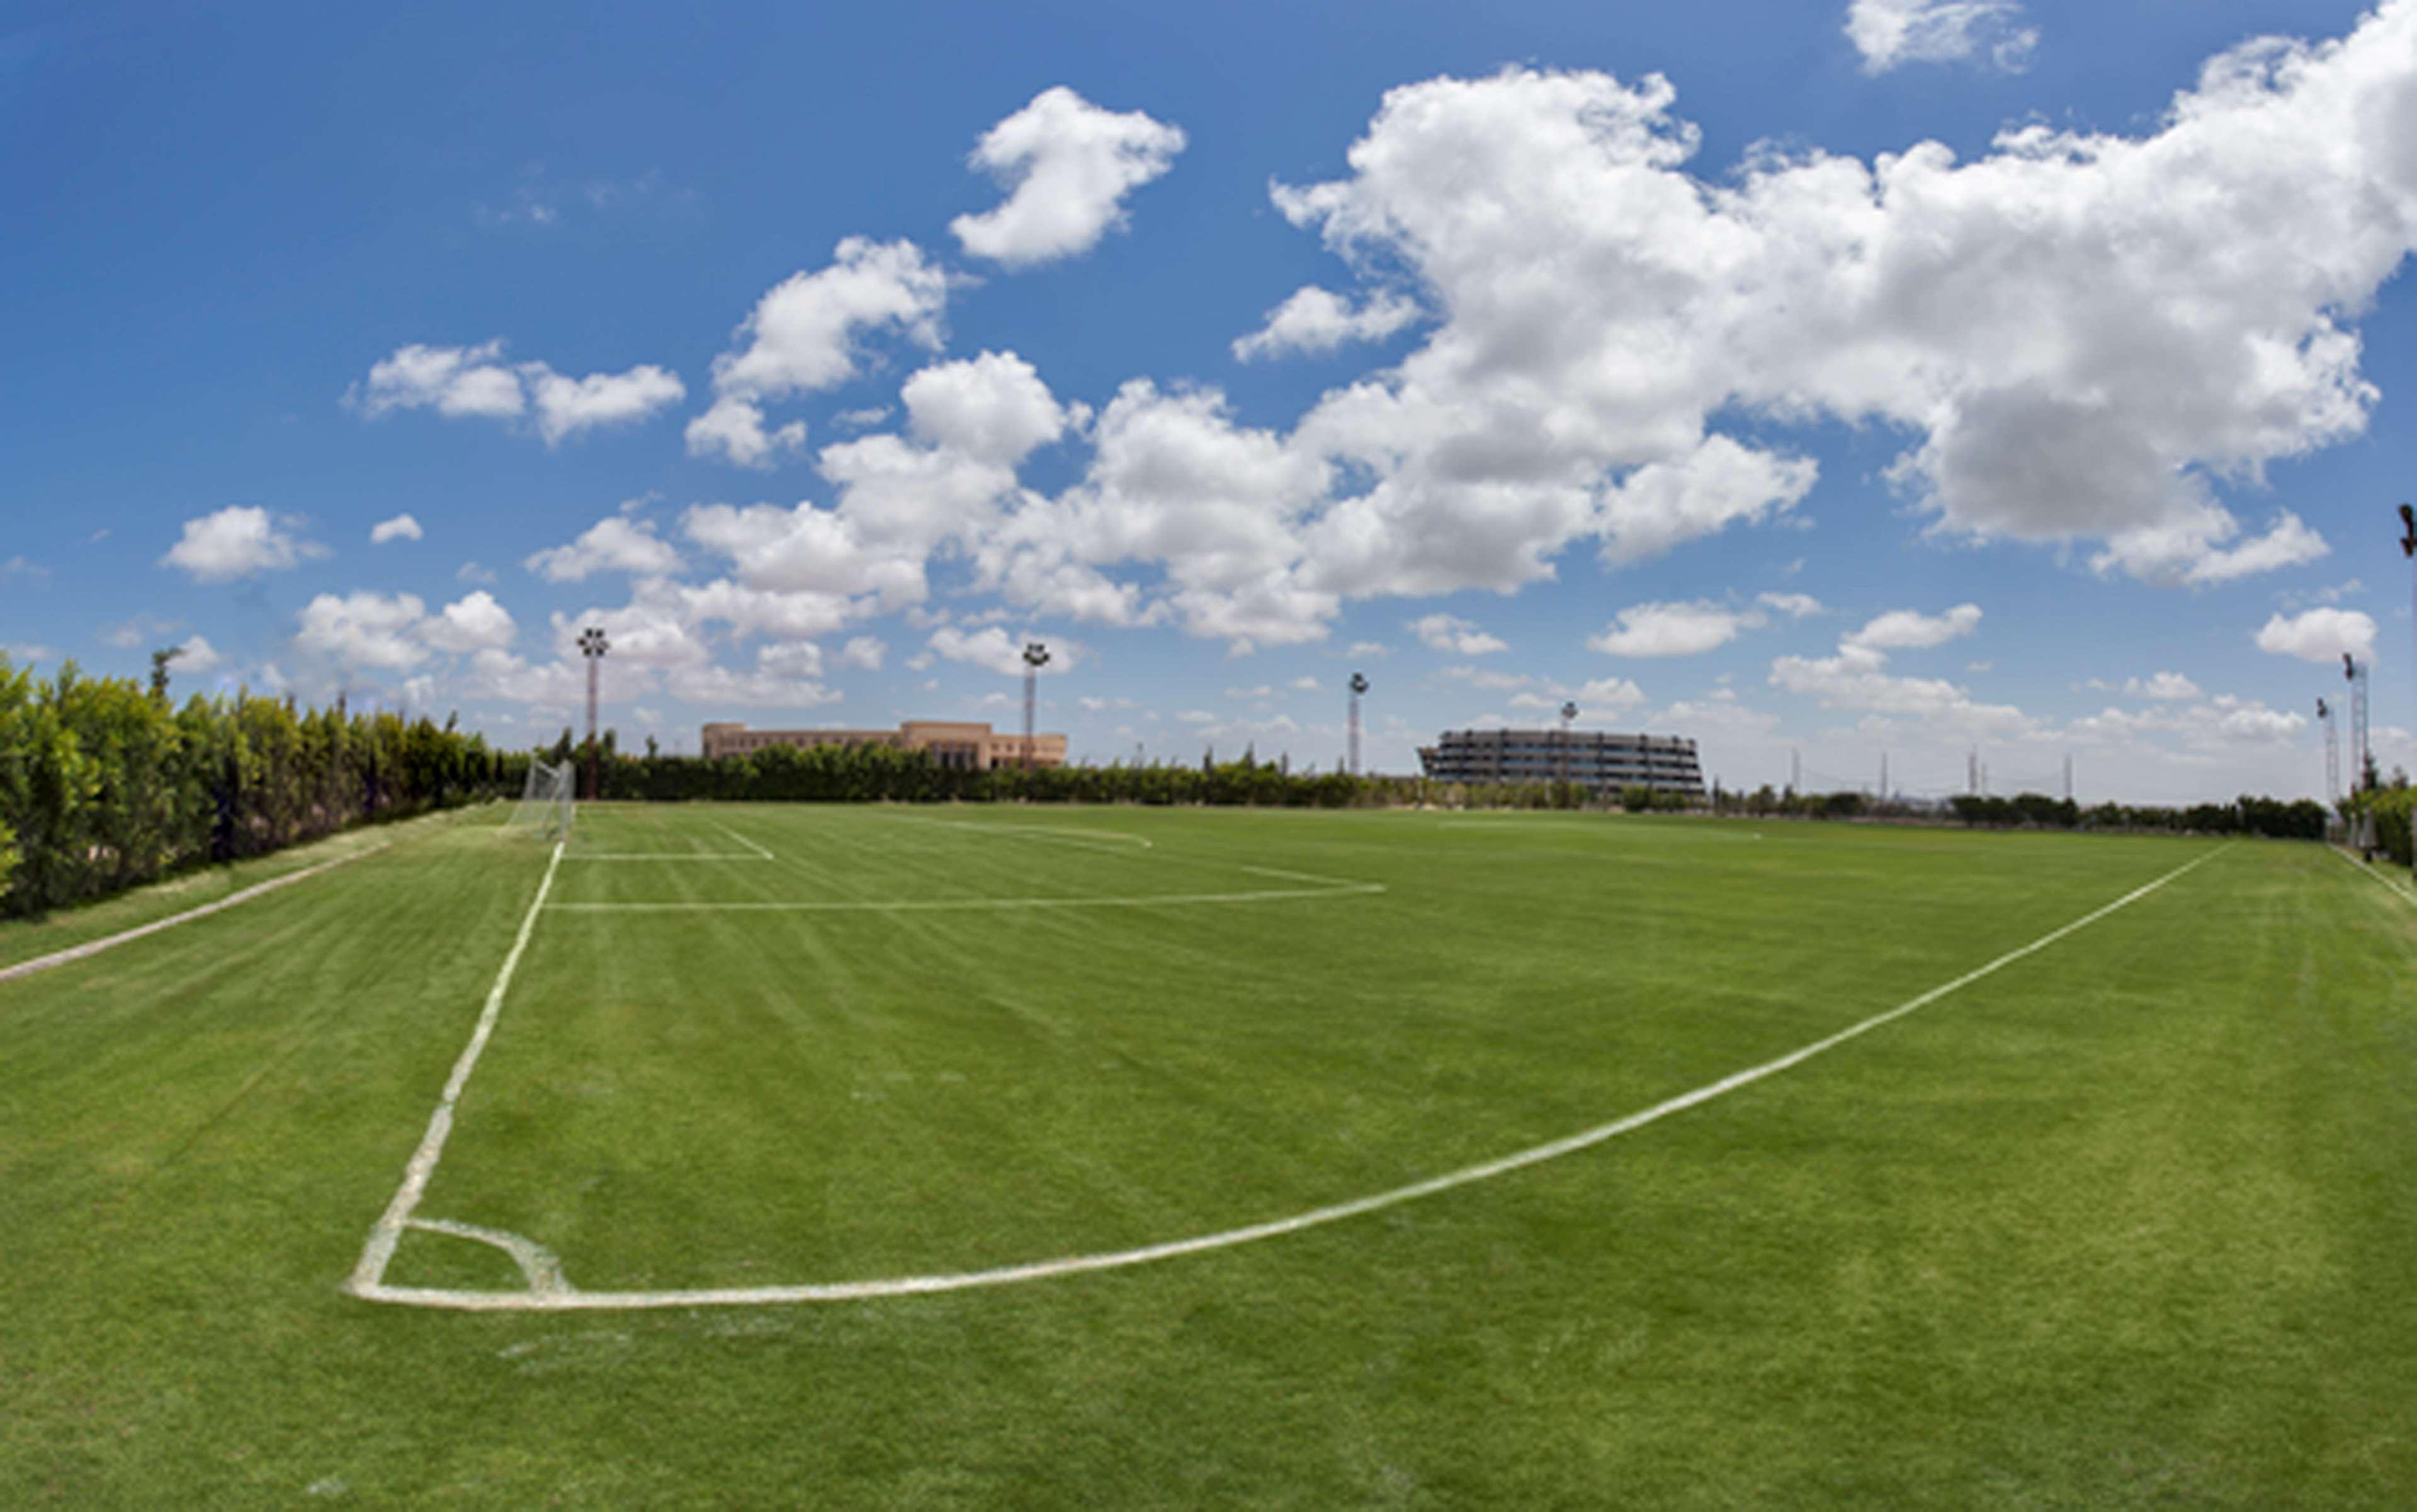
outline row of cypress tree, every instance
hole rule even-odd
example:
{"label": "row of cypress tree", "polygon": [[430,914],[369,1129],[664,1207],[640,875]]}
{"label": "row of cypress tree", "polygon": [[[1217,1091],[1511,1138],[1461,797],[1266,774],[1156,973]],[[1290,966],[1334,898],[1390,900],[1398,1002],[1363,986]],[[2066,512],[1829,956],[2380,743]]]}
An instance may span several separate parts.
{"label": "row of cypress tree", "polygon": [[156,658],[151,682],[84,676],[72,663],[43,679],[0,657],[0,915],[30,915],[96,898],[196,865],[266,854],[363,822],[401,817],[519,789],[528,757],[491,750],[479,736],[398,714],[301,709],[293,699],[238,693],[171,703],[165,657]]}

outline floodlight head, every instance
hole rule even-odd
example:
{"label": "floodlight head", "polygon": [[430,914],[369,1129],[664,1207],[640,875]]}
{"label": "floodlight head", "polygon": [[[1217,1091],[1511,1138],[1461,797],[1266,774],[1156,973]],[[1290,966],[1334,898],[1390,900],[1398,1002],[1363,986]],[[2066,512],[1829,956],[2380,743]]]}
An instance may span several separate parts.
{"label": "floodlight head", "polygon": [[2396,507],[2404,527],[2404,534],[2401,543],[2405,555],[2417,557],[2417,507],[2408,503],[2403,503]]}
{"label": "floodlight head", "polygon": [[2317,712],[2320,720],[2329,718],[2329,710],[2325,700],[2320,697],[2317,700]]}
{"label": "floodlight head", "polygon": [[1356,695],[1365,694],[1370,688],[1371,685],[1363,673],[1354,672],[1348,683],[1349,690]]}
{"label": "floodlight head", "polygon": [[591,627],[582,632],[578,639],[577,643],[584,656],[590,658],[601,658],[609,649],[609,642],[604,630],[599,627]]}
{"label": "floodlight head", "polygon": [[1026,667],[1037,670],[1050,662],[1050,654],[1041,642],[1026,643],[1022,654],[1022,658]]}
{"label": "floodlight head", "polygon": [[1566,720],[1573,720],[1579,713],[1578,707],[1573,701],[1564,703],[1560,709],[1561,718]]}
{"label": "floodlight head", "polygon": [[2345,652],[2342,658],[2345,671],[2346,680],[2355,680],[2356,668],[2353,657],[2350,653]]}

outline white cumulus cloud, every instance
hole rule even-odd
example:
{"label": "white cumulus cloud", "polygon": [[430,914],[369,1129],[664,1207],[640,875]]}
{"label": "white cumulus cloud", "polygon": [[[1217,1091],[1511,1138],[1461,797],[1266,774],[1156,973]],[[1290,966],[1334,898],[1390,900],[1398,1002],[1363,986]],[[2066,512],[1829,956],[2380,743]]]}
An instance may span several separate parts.
{"label": "white cumulus cloud", "polygon": [[1930,648],[1970,634],[1976,630],[1984,616],[1978,605],[1968,603],[1953,607],[1938,616],[1924,615],[1914,610],[1894,610],[1880,614],[1842,640],[1842,647],[1862,650],[1914,649]]}
{"label": "white cumulus cloud", "polygon": [[524,568],[554,582],[578,582],[602,570],[658,575],[679,570],[683,564],[677,551],[656,536],[652,523],[617,515],[600,520],[568,545],[540,551],[524,559]]}
{"label": "white cumulus cloud", "polygon": [[2130,677],[2124,683],[2123,691],[2129,695],[2162,702],[2196,700],[2203,696],[2203,690],[2186,675],[2169,671],[2160,671],[2149,678]]}
{"label": "white cumulus cloud", "polygon": [[1508,650],[1508,643],[1469,621],[1438,612],[1409,622],[1406,627],[1429,649],[1459,656],[1479,656]]}
{"label": "white cumulus cloud", "polygon": [[1589,640],[1587,645],[1600,653],[1629,658],[1664,658],[1698,655],[1725,644],[1745,628],[1759,626],[1760,616],[1735,611],[1709,601],[1640,603],[1619,611],[1615,625]]}
{"label": "white cumulus cloud", "polygon": [[1356,309],[1348,299],[1315,285],[1302,287],[1267,315],[1259,330],[1235,340],[1230,348],[1239,361],[1297,354],[1318,355],[1331,352],[1349,342],[1381,340],[1416,320],[1421,312],[1415,301],[1383,290],[1368,295]]}
{"label": "white cumulus cloud", "polygon": [[423,528],[414,516],[406,512],[377,522],[372,527],[369,537],[372,545],[381,545],[397,539],[418,540],[424,537]]}
{"label": "white cumulus cloud", "polygon": [[539,432],[550,446],[587,430],[638,422],[685,399],[687,390],[680,379],[665,369],[643,364],[617,374],[597,372],[577,379],[556,372],[542,363],[523,364],[522,372],[536,414]]}
{"label": "white cumulus cloud", "polygon": [[478,590],[446,607],[417,627],[421,639],[438,650],[459,653],[510,645],[517,629],[510,614],[485,590]]}
{"label": "white cumulus cloud", "polygon": [[1289,439],[1345,466],[1355,491],[1317,522],[1309,583],[1351,593],[1515,586],[1546,575],[1562,546],[1589,535],[1619,564],[1792,509],[1814,482],[1810,461],[1715,429],[1727,416],[1891,425],[1915,438],[1890,476],[1938,530],[1966,537],[2090,546],[2101,567],[2161,582],[2216,583],[2311,558],[2322,542],[2290,516],[2248,537],[2224,494],[2260,487],[2265,467],[2361,433],[2377,394],[2361,373],[2357,321],[2417,240],[2417,3],[2388,0],[2342,39],[2315,43],[2260,39],[2215,57],[2151,126],[2128,135],[2022,125],[1968,159],[1931,141],[1863,159],[1813,149],[1756,151],[1733,173],[1690,174],[1700,138],[1666,80],[1512,68],[1486,79],[1434,79],[1391,90],[1334,181],[1274,189],[1278,209],[1353,264],[1412,279],[1439,321],[1399,365],[1328,392]]}
{"label": "white cumulus cloud", "polygon": [[176,647],[176,657],[173,665],[175,671],[198,675],[211,672],[225,664],[224,656],[204,636],[197,633],[188,638]]}
{"label": "white cumulus cloud", "polygon": [[429,650],[416,632],[424,614],[424,602],[409,593],[389,596],[361,590],[348,595],[318,594],[299,612],[296,644],[347,669],[398,671],[409,669],[426,659]]}
{"label": "white cumulus cloud", "polygon": [[958,217],[950,225],[966,253],[1019,268],[1087,252],[1108,231],[1125,224],[1124,201],[1132,191],[1165,174],[1187,143],[1182,129],[1138,112],[1115,113],[1092,104],[1070,88],[1055,85],[986,131],[969,158],[969,166],[987,174],[1010,189],[1009,198],[989,211]]}
{"label": "white cumulus cloud", "polygon": [[2014,0],[1850,0],[1844,30],[1862,56],[1866,73],[1878,74],[1908,63],[1978,60],[2012,72],[2025,68],[2039,39],[2036,28],[2023,25],[2023,8]]}
{"label": "white cumulus cloud", "polygon": [[800,421],[768,429],[763,402],[837,386],[858,376],[866,358],[863,338],[889,330],[925,349],[938,348],[949,277],[911,241],[878,242],[856,235],[839,242],[830,264],[821,269],[795,274],[764,295],[735,334],[736,346],[714,360],[715,403],[687,427],[686,443],[691,455],[722,457],[743,465],[763,465],[778,453],[801,446],[806,431]]}
{"label": "white cumulus cloud", "polygon": [[326,550],[296,536],[275,521],[264,507],[232,506],[184,522],[179,539],[160,560],[160,565],[179,567],[204,582],[228,582],[266,571],[291,569],[307,557],[324,555]]}
{"label": "white cumulus cloud", "polygon": [[409,343],[373,365],[366,382],[347,391],[346,402],[371,419],[400,410],[431,409],[443,416],[516,420],[534,409],[538,432],[550,446],[588,429],[642,421],[685,398],[685,386],[676,374],[655,365],[639,365],[620,373],[597,372],[573,379],[540,360],[509,364],[504,358],[504,340],[496,339],[476,346],[455,348]]}
{"label": "white cumulus cloud", "polygon": [[2311,662],[2337,662],[2345,653],[2364,660],[2372,660],[2378,630],[2377,623],[2364,612],[2318,607],[2288,618],[2278,612],[2255,635],[2256,645],[2267,653],[2295,657]]}

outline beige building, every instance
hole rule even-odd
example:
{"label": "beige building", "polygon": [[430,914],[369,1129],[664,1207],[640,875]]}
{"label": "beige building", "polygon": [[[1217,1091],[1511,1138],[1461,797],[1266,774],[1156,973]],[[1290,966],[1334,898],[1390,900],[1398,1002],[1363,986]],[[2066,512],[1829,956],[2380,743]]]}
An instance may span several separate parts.
{"label": "beige building", "polygon": [[[878,745],[904,750],[928,752],[937,765],[953,769],[980,770],[1024,764],[1026,742],[1022,735],[996,733],[989,723],[910,720],[894,730],[814,729],[751,731],[743,722],[715,722],[703,725],[701,748],[706,759],[745,754],[775,745],[802,748],[829,745]],[[1065,765],[1068,737],[1060,733],[1037,733],[1031,738],[1030,765],[1054,767]]]}

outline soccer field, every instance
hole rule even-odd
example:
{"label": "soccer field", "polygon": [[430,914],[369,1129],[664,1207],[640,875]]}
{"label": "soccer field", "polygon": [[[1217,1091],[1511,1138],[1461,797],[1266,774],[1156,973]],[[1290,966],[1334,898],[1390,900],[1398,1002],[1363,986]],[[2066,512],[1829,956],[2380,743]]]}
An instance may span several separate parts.
{"label": "soccer field", "polygon": [[[500,828],[500,809],[395,828],[388,847],[228,910],[0,987],[0,1505],[883,1506],[2380,1506],[2417,1502],[2416,903],[2318,846],[1587,816],[725,805],[585,808],[561,847]],[[0,965],[37,953],[0,930]]]}

